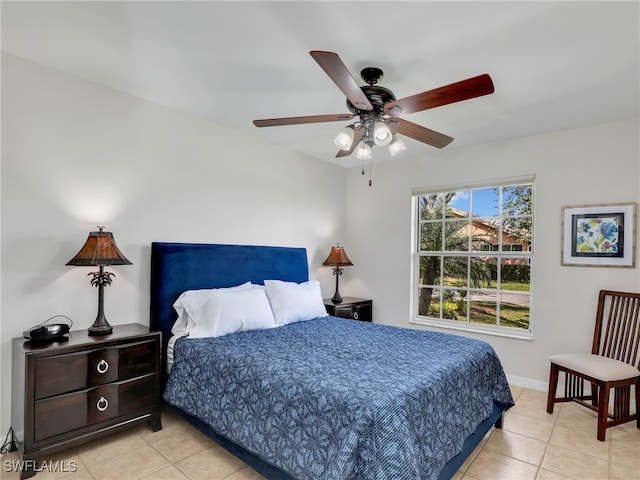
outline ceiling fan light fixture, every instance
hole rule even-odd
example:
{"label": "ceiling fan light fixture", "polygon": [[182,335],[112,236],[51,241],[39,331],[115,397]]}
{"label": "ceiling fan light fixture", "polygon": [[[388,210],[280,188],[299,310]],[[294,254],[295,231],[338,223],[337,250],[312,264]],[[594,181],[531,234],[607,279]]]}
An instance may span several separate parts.
{"label": "ceiling fan light fixture", "polygon": [[376,145],[381,146],[387,146],[392,142],[393,138],[393,134],[389,128],[384,122],[380,121],[376,121],[374,128],[374,141]]}
{"label": "ceiling fan light fixture", "polygon": [[371,147],[367,144],[363,142],[361,142],[357,145],[356,150],[356,158],[360,160],[370,160],[372,157],[372,151]]}
{"label": "ceiling fan light fixture", "polygon": [[351,146],[353,142],[355,131],[354,127],[351,124],[342,130],[337,136],[334,140],[335,145],[342,150],[347,151]]}
{"label": "ceiling fan light fixture", "polygon": [[401,138],[397,135],[393,135],[393,140],[389,143],[388,148],[389,151],[392,157],[399,153],[407,149],[404,143]]}
{"label": "ceiling fan light fixture", "polygon": [[311,50],[310,55],[346,97],[346,106],[350,113],[299,116],[254,120],[254,126],[264,127],[340,121],[355,122],[342,129],[334,139],[334,143],[339,149],[335,157],[340,158],[350,155],[355,152],[357,158],[363,161],[363,175],[364,173],[364,161],[368,160],[371,168],[373,146],[387,147],[392,157],[407,149],[403,141],[395,132],[436,148],[443,148],[454,140],[449,136],[400,118],[401,114],[415,113],[495,93],[494,84],[489,74],[483,74],[402,98],[398,99],[392,91],[377,84],[383,75],[383,71],[376,67],[367,67],[361,70],[361,76],[367,85],[363,86],[358,84],[338,54],[329,51]]}

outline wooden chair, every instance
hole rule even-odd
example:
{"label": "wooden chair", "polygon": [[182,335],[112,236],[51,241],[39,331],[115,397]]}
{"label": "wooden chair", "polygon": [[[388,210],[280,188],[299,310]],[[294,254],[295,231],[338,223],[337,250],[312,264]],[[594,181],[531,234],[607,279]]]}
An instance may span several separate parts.
{"label": "wooden chair", "polygon": [[[597,440],[604,441],[607,428],[634,420],[640,429],[640,419],[637,412],[640,401],[639,387],[640,383],[640,347],[640,293],[629,293],[605,290],[601,290],[599,296],[593,342],[591,354],[562,354],[550,356],[550,375],[547,408],[547,413],[553,413],[554,403],[574,401],[591,409],[598,413],[597,428]],[[565,372],[564,396],[556,397],[559,372]],[[635,384],[635,413],[630,413],[631,386]],[[585,393],[584,386],[585,380],[591,384],[591,393]],[[613,388],[613,409],[609,412],[610,394]]]}

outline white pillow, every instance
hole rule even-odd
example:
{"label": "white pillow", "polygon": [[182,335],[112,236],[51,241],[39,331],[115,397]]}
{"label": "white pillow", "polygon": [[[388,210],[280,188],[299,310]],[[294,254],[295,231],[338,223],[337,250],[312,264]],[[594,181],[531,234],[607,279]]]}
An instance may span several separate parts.
{"label": "white pillow", "polygon": [[276,324],[281,325],[323,317],[328,315],[322,299],[319,281],[310,281],[298,284],[293,282],[286,282],[278,280],[265,280],[265,291],[272,309]]}
{"label": "white pillow", "polygon": [[229,291],[247,290],[251,289],[251,282],[246,283],[232,287],[225,288],[209,289],[189,290],[182,293],[175,302],[173,306],[177,313],[178,317],[172,328],[172,334],[177,337],[188,335],[198,322],[202,322],[201,311],[203,306],[214,292]]}
{"label": "white pillow", "polygon": [[189,338],[217,337],[227,335],[231,333],[254,330],[272,328],[276,327],[275,320],[268,301],[264,291],[260,289],[220,291],[211,292],[207,300],[202,306],[198,313],[198,319],[193,327],[189,332]]}

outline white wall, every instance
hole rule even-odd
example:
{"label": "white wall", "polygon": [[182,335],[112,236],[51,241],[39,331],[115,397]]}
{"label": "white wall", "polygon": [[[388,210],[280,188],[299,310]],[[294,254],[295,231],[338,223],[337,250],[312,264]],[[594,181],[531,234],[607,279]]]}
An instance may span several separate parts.
{"label": "white wall", "polygon": [[347,236],[345,246],[352,261],[359,269],[356,279],[346,271],[342,281],[343,291],[352,295],[369,297],[374,300],[374,320],[400,326],[410,326],[411,190],[416,187],[435,186],[535,174],[535,232],[532,274],[532,315],[534,342],[483,335],[472,335],[492,343],[501,358],[510,380],[525,386],[545,389],[548,377],[548,356],[554,353],[585,351],[590,349],[598,290],[602,288],[640,292],[640,262],[636,251],[636,268],[609,268],[560,266],[561,206],[640,201],[640,175],[639,126],[636,118],[592,127],[550,133],[468,148],[416,154],[412,157],[373,165],[374,186],[370,188],[358,169],[349,171],[347,182]]}
{"label": "white wall", "polygon": [[1,432],[6,432],[10,424],[11,338],[21,336],[22,331],[57,313],[72,317],[76,328],[87,328],[97,316],[97,290],[89,285],[88,268],[64,266],[98,224],[113,232],[120,249],[134,265],[108,268],[117,275],[112,285],[105,290],[105,312],[110,324],[148,323],[150,245],[151,241],[175,241],[298,246],[307,247],[311,276],[321,279],[325,296],[332,296],[333,280],[330,269],[320,266],[334,243],[344,241],[345,169],[276,147],[251,136],[62,74],[10,55],[2,55],[2,271],[1,342]]}

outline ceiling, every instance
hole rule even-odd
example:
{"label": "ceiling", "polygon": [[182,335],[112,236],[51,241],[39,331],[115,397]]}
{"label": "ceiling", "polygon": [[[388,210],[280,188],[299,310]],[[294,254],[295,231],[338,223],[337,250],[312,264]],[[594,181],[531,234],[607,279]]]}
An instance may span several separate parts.
{"label": "ceiling", "polygon": [[[16,55],[160,104],[181,110],[327,161],[348,167],[360,164],[353,156],[337,159],[333,138],[348,122],[256,128],[252,119],[328,114],[348,113],[342,93],[309,54],[310,50],[336,51],[359,84],[364,84],[359,73],[363,67],[376,66],[385,72],[380,84],[400,98],[488,72],[495,85],[495,94],[403,116],[407,120],[455,137],[448,149],[639,116],[640,62],[640,2],[495,2],[303,1],[275,2],[216,1],[64,2],[2,1],[2,50]],[[405,137],[408,149],[398,156],[431,155],[437,149]],[[374,162],[391,160],[387,150],[374,147]]]}

